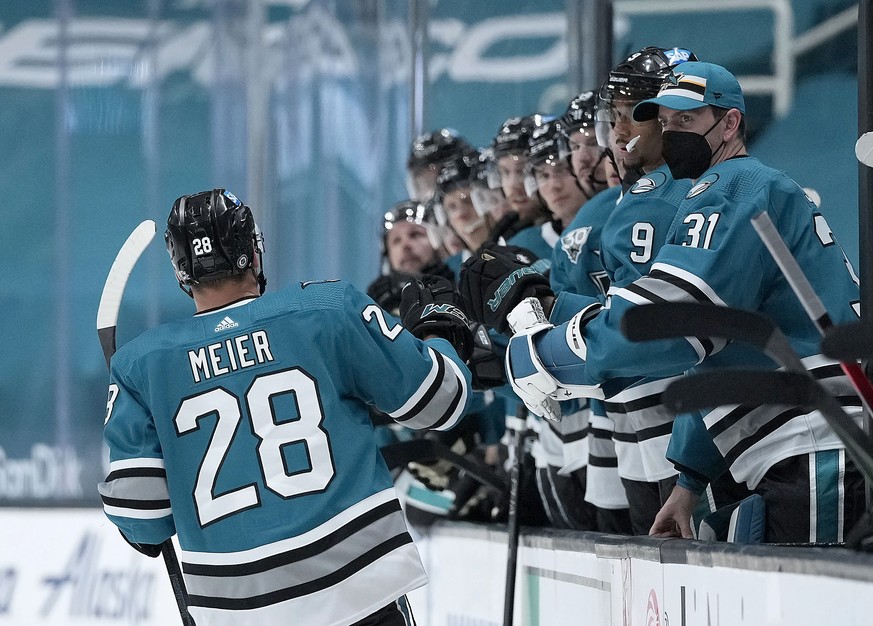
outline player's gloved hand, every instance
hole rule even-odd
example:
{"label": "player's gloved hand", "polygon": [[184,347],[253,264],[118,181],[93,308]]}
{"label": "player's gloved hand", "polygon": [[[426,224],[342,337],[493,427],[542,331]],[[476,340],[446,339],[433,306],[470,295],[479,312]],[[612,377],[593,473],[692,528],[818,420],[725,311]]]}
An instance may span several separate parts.
{"label": "player's gloved hand", "polygon": [[546,369],[535,350],[534,339],[537,335],[554,327],[546,318],[539,301],[532,296],[521,301],[508,315],[508,322],[515,333],[509,342],[506,354],[506,370],[512,389],[532,413],[549,420],[560,421],[562,415],[559,403],[553,396],[558,390],[558,382]]}
{"label": "player's gloved hand", "polygon": [[392,312],[396,311],[400,303],[401,299],[402,288],[408,281],[408,277],[401,281],[396,273],[392,273],[381,275],[370,284],[367,289],[367,294],[381,307],[387,311]]}
{"label": "player's gloved hand", "polygon": [[537,260],[533,254],[523,248],[512,246],[493,246],[481,248],[463,264],[460,275],[459,290],[465,311],[476,321],[483,323],[502,333],[506,332],[508,328],[506,316],[525,297],[544,297],[553,295],[547,277],[532,267]]}
{"label": "player's gloved hand", "polygon": [[161,553],[161,546],[156,544],[146,544],[131,542],[119,529],[119,532],[124,539],[128,544],[139,552],[151,558],[157,558]]}
{"label": "player's gloved hand", "polygon": [[466,362],[470,357],[473,347],[473,338],[466,315],[457,305],[457,295],[452,285],[447,279],[436,276],[426,275],[418,279],[413,280],[403,289],[400,307],[400,315],[403,326],[420,339],[430,335],[436,335],[449,341],[455,348],[460,358]]}
{"label": "player's gloved hand", "polygon": [[505,370],[502,357],[495,353],[494,347],[485,325],[474,323],[472,328],[473,336],[473,348],[472,353],[467,363],[472,375],[473,388],[477,390],[485,390],[506,384]]}

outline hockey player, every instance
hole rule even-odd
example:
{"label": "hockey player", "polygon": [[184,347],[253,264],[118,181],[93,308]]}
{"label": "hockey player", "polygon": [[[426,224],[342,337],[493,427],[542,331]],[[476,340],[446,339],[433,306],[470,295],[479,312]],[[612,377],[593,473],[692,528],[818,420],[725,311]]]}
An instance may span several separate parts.
{"label": "hockey player", "polygon": [[[440,240],[433,208],[407,199],[396,204],[384,215],[382,245],[383,257],[389,268],[367,288],[367,294],[388,312],[398,316],[403,288],[412,281],[427,275],[443,277],[454,284],[455,274],[436,254],[434,244]],[[487,460],[496,465],[496,444],[500,435],[495,424],[502,424],[503,402],[478,391],[473,394],[463,423],[449,432],[425,433],[412,431],[393,421],[386,414],[371,408],[371,417],[376,427],[376,437],[381,447],[424,436],[437,438],[459,454],[481,455],[480,445],[492,455]],[[428,462],[428,464],[412,463],[396,473],[395,482],[410,526],[422,532],[435,521],[450,516],[459,517],[464,506],[468,504],[462,497],[455,497],[455,487],[458,482],[457,471],[443,463]],[[468,365],[473,371],[473,387],[483,389],[493,384],[504,384],[500,363],[491,351],[490,342],[474,328],[474,350]]]}
{"label": "hockey player", "polygon": [[552,245],[545,240],[540,227],[549,220],[549,214],[538,195],[529,196],[524,185],[524,171],[531,135],[540,127],[552,118],[538,114],[532,114],[527,116],[508,118],[502,125],[492,141],[492,148],[495,170],[492,179],[492,186],[501,187],[513,213],[501,220],[489,237],[489,240],[496,241],[501,238],[506,242],[528,249],[539,258],[550,259]]}
{"label": "hockey player", "polygon": [[470,251],[476,250],[484,243],[495,223],[489,211],[483,214],[474,207],[472,189],[481,154],[477,150],[467,154],[456,157],[444,163],[438,175],[436,184],[435,209],[437,220],[459,236],[465,245],[465,251],[446,262],[457,273],[462,259],[467,257]]}
{"label": "hockey player", "polygon": [[[586,297],[604,297],[610,284],[600,257],[601,229],[620,198],[621,190],[617,180],[612,189],[606,188],[605,168],[611,159],[605,158],[608,151],[598,145],[595,132],[597,93],[587,90],[571,100],[561,122],[566,134],[568,160],[582,189],[594,194],[585,201],[554,247],[549,278],[551,288],[556,297],[550,317],[556,323],[569,320],[576,311],[571,295],[580,294]],[[633,530],[630,521],[628,500],[619,477],[614,423],[607,418],[603,401],[589,400],[589,434],[584,442],[567,443],[564,447],[565,466],[584,487],[585,499],[596,507],[596,526],[598,530],[615,534],[631,534]],[[586,468],[580,463],[586,455],[589,460]]]}
{"label": "hockey player", "polygon": [[414,139],[407,162],[407,177],[406,181],[407,191],[411,200],[426,203],[432,199],[436,191],[436,180],[440,170],[445,163],[456,157],[471,153],[474,149],[456,130],[448,128],[442,128],[431,132],[420,135]]}
{"label": "hockey player", "polygon": [[383,308],[393,314],[397,313],[400,304],[402,289],[412,278],[426,274],[442,276],[451,282],[455,282],[455,275],[441,259],[437,251],[441,243],[432,209],[423,203],[406,200],[393,205],[384,215],[382,233],[382,249],[383,269],[381,275],[368,286],[367,293]]}
{"label": "hockey player", "polygon": [[[626,184],[634,180],[603,224],[599,234],[601,264],[612,289],[623,287],[647,272],[654,256],[663,244],[679,203],[691,185],[690,181],[674,181],[661,157],[661,129],[654,120],[635,122],[630,114],[638,102],[656,95],[663,81],[675,66],[697,57],[687,49],[648,47],[632,54],[611,70],[599,93],[597,119],[608,122],[615,137],[615,158],[630,175],[625,175]],[[611,382],[611,393],[604,401],[604,408],[614,424],[620,475],[628,497],[634,534],[647,534],[659,509],[671,491],[678,472],[664,455],[674,419],[659,402],[660,394],[671,380],[644,378]],[[583,306],[566,296],[560,304],[563,309],[574,313]],[[567,321],[568,317],[557,317],[553,314],[550,319],[555,323]]]}
{"label": "hockey player", "polygon": [[250,210],[228,191],[218,189],[178,198],[170,212],[165,240],[180,286],[193,297],[196,315],[149,330],[120,348],[112,360],[104,438],[110,450],[110,473],[99,488],[107,515],[132,545],[156,557],[155,546],[177,533],[191,614],[197,624],[408,624],[404,595],[428,580],[402,516],[389,472],[374,442],[366,405],[373,403],[409,427],[449,429],[457,423],[469,399],[470,373],[447,337],[465,354],[470,338],[466,321],[453,305],[452,291],[416,282],[407,289],[402,308],[409,316],[408,330],[351,285],[342,281],[308,281],[264,296],[260,236]]}
{"label": "hockey player", "polygon": [[[613,292],[608,309],[593,301],[568,323],[554,328],[543,318],[509,341],[509,368],[515,390],[533,410],[554,416],[554,392],[597,394],[601,383],[617,376],[671,376],[687,370],[772,364],[758,352],[741,344],[693,338],[642,345],[631,344],[619,333],[619,321],[629,308],[655,301],[693,301],[759,311],[777,323],[817,378],[835,395],[853,397],[851,386],[835,365],[818,353],[819,336],[780,271],[750,225],[749,219],[766,209],[836,322],[854,320],[858,289],[852,269],[816,208],[794,181],[747,155],[745,143],[745,105],[741,88],[733,75],[717,64],[690,62],[675,69],[656,97],[635,106],[634,117],[639,122],[656,116],[664,130],[662,153],[674,179],[689,178],[695,182],[681,203],[666,241],[646,275]],[[719,408],[689,424],[675,423],[669,454],[682,473],[671,496],[656,518],[651,534],[691,536],[690,513],[704,487],[728,467],[735,478],[763,497],[767,510],[765,539],[770,542],[840,541],[864,508],[863,480],[819,412],[781,407],[744,406]],[[533,287],[534,274],[515,284],[516,294],[504,293],[507,308]],[[536,317],[534,303],[525,300],[509,317]],[[701,440],[699,424],[706,426],[708,437]],[[493,297],[493,289],[485,289],[484,298]]]}

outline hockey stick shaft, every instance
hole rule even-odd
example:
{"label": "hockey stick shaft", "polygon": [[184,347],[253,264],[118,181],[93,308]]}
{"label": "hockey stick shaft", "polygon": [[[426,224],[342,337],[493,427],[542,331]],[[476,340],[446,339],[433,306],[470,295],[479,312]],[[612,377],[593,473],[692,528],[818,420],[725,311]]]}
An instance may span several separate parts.
{"label": "hockey stick shaft", "polygon": [[506,482],[487,466],[455,453],[446,445],[440,442],[428,439],[413,439],[413,440],[394,443],[383,446],[379,449],[389,469],[393,469],[404,466],[412,462],[428,462],[428,460],[438,459],[446,461],[457,469],[466,472],[480,485],[500,493],[505,493]]}
{"label": "hockey stick shaft", "polygon": [[512,444],[515,456],[510,474],[510,486],[508,519],[507,523],[508,545],[504,606],[503,626],[512,626],[513,622],[515,585],[516,580],[518,548],[520,532],[519,519],[518,515],[520,500],[521,484],[525,469],[526,442],[527,436],[525,424],[528,413],[526,406],[520,402],[518,409],[517,418],[522,426],[512,429]]}
{"label": "hockey stick shaft", "polygon": [[[782,272],[804,309],[822,337],[833,324],[823,304],[799,264],[786,245],[766,211],[752,218],[752,224],[755,229]],[[868,417],[873,417],[873,387],[858,364],[853,362],[841,362],[840,365],[861,398]]]}
{"label": "hockey stick shaft", "polygon": [[[98,336],[107,366],[116,350],[116,339],[117,319],[123,294],[130,274],[139,258],[156,234],[156,223],[151,220],[145,220],[131,233],[118,252],[107,276],[99,303],[96,323]],[[168,539],[159,545],[183,625],[188,626],[195,625],[188,611],[187,593],[172,539]]]}

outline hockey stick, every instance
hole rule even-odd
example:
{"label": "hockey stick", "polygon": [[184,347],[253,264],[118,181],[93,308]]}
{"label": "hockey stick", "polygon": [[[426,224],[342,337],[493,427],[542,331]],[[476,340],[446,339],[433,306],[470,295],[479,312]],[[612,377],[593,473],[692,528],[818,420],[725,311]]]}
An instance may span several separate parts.
{"label": "hockey stick", "polygon": [[873,357],[873,325],[868,321],[863,320],[858,322],[834,326],[827,330],[822,343],[822,351],[827,356],[842,361],[852,361],[860,359],[868,359]]}
{"label": "hockey stick", "polygon": [[[155,235],[157,226],[153,220],[145,220],[134,229],[120,249],[109,271],[101,296],[97,314],[97,331],[102,350],[108,367],[112,356],[116,350],[116,336],[117,320],[121,302],[129,276],[138,260]],[[159,545],[176,601],[182,622],[184,626],[193,626],[194,622],[188,611],[186,590],[172,540],[168,539]]]}
{"label": "hockey stick", "polygon": [[499,493],[504,493],[507,485],[504,480],[486,465],[458,454],[441,442],[423,438],[389,444],[381,447],[380,450],[388,468],[393,469],[404,466],[411,462],[416,462],[420,463],[424,460],[439,459],[446,461],[457,469],[467,473],[479,484]]}
{"label": "hockey stick", "polygon": [[[639,306],[628,310],[621,322],[622,331],[631,341],[645,341],[659,339],[686,337],[713,337],[743,341],[762,350],[772,359],[787,370],[806,377],[815,382],[782,332],[766,317],[758,313],[732,308],[697,303],[667,302]],[[870,439],[845,413],[837,403],[838,411],[831,407],[822,413],[829,425],[845,444],[847,451],[852,449],[852,457],[859,468],[869,468],[873,479],[873,447]],[[706,374],[716,380],[721,376],[727,377],[731,370],[720,370]],[[754,397],[751,390],[745,400],[738,400],[730,403],[754,404]],[[764,386],[760,384],[749,386],[750,390]],[[767,374],[767,370],[760,370],[759,375]],[[695,381],[701,374],[688,378]]]}
{"label": "hockey stick", "polygon": [[[822,344],[822,350],[825,355],[841,361],[852,361],[873,358],[873,324],[865,320],[832,327],[826,331]],[[873,167],[873,132],[867,132],[860,136],[855,145],[855,154],[859,162],[868,167]]]}
{"label": "hockey stick", "polygon": [[763,351],[778,364],[792,371],[805,371],[803,364],[783,333],[766,317],[758,313],[734,308],[689,302],[663,302],[638,306],[628,310],[621,322],[621,330],[628,339],[638,342],[662,339],[686,337],[715,338],[743,341]]}
{"label": "hockey stick", "polygon": [[703,410],[721,406],[737,404],[751,405],[783,405],[817,409],[824,415],[829,425],[845,444],[847,453],[868,482],[873,482],[873,443],[845,412],[839,402],[807,373],[788,371],[742,370],[718,370],[688,376],[671,383],[662,394],[662,401],[667,408],[677,414]]}
{"label": "hockey stick", "polygon": [[512,446],[515,456],[510,473],[510,484],[509,505],[507,526],[508,540],[508,550],[505,589],[503,626],[512,626],[513,622],[514,602],[514,596],[517,568],[517,561],[520,530],[518,513],[522,478],[526,469],[526,445],[529,435],[526,425],[528,414],[527,406],[520,402],[515,422],[510,429],[512,434]]}
{"label": "hockey stick", "polygon": [[[765,210],[750,221],[777,264],[812,322],[823,338],[833,324],[822,302],[796,260],[779,234]],[[869,420],[873,415],[873,387],[858,363],[842,361],[839,364],[860,397]],[[865,430],[870,432],[869,425]]]}

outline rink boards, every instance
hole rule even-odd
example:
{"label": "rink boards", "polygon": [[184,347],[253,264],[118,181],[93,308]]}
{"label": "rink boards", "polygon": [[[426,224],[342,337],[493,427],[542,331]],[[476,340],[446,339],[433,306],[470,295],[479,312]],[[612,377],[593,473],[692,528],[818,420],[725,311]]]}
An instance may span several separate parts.
{"label": "rink boards", "polygon": [[[521,537],[514,605],[514,626],[588,624],[600,626],[708,626],[836,624],[870,624],[873,611],[873,557],[838,548],[743,547],[686,541],[627,538],[586,533],[524,531]],[[98,509],[0,509],[0,625],[31,626],[54,625],[163,625],[180,623],[162,561],[147,559],[128,547]],[[500,527],[446,523],[435,527],[420,545],[432,582],[411,596],[419,626],[500,626],[503,613],[507,534]]]}

